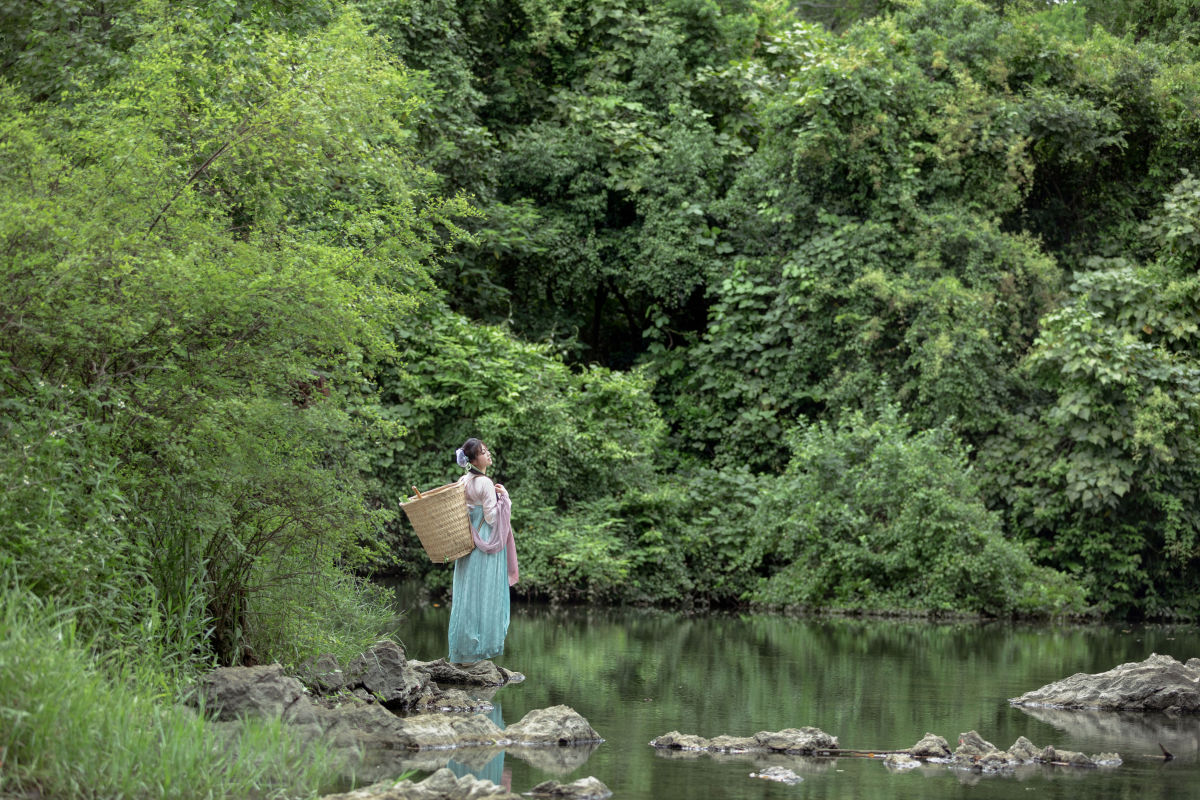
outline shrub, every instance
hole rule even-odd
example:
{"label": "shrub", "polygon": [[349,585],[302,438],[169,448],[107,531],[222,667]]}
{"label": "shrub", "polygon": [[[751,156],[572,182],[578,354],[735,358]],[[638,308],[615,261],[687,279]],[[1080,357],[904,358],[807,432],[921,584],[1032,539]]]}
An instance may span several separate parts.
{"label": "shrub", "polygon": [[999,517],[984,506],[964,448],[945,427],[915,432],[896,406],[886,402],[873,420],[860,411],[845,414],[839,422],[802,425],[793,433],[791,462],[772,489],[756,520],[760,535],[752,545],[768,573],[753,595],[755,601],[770,605],[842,610],[956,612],[1001,615],[1019,613],[1081,613],[1082,591],[1061,574],[1036,566],[1021,545],[1002,536]]}

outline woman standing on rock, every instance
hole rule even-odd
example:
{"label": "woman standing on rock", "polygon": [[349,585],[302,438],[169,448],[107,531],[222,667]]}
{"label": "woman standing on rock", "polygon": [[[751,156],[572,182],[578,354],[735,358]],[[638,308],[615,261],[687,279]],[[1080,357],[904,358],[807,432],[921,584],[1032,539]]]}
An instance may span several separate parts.
{"label": "woman standing on rock", "polygon": [[462,477],[475,548],[471,553],[455,561],[449,629],[449,662],[464,666],[502,654],[510,618],[509,587],[518,581],[518,566],[511,525],[511,505],[507,490],[486,476],[492,457],[486,446],[477,438],[469,438],[456,452],[456,462],[468,472]]}

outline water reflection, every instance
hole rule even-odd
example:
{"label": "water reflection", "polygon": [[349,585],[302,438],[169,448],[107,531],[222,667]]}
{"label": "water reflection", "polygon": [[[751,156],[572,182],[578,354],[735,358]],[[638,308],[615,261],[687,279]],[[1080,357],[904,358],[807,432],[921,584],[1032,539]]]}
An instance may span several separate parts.
{"label": "water reflection", "polygon": [[760,771],[773,766],[786,768],[799,775],[803,776],[827,772],[834,768],[837,760],[833,758],[822,758],[773,752],[725,753],[702,751],[695,751],[655,748],[655,755],[663,759],[683,761],[705,759],[711,759],[715,762],[728,764],[735,763],[744,764],[748,767],[753,767],[754,771]]}
{"label": "water reflection", "polygon": [[1020,710],[1031,717],[1052,726],[1073,738],[1124,743],[1125,754],[1159,755],[1159,743],[1178,758],[1195,759],[1200,750],[1200,720],[1193,715],[1177,716],[1159,712],[1133,712],[1103,711],[1095,709],[1067,709],[1020,706]]}
{"label": "water reflection", "polygon": [[[646,609],[550,608],[516,604],[501,666],[527,674],[527,682],[499,690],[507,716],[515,721],[531,710],[563,703],[576,709],[607,741],[598,748],[509,748],[504,764],[518,793],[550,777],[566,782],[593,774],[624,800],[756,800],[780,796],[781,787],[748,777],[749,772],[777,764],[805,776],[803,800],[922,797],[931,800],[961,800],[963,784],[988,783],[987,797],[1017,800],[1036,790],[1042,800],[1067,800],[1086,795],[1093,800],[1165,800],[1193,796],[1200,781],[1200,719],[1017,709],[1007,699],[1077,672],[1101,672],[1159,651],[1184,661],[1200,652],[1200,634],[1194,626],[1050,626],[794,617],[748,614],[683,615]],[[843,747],[886,750],[908,747],[931,731],[955,744],[959,734],[974,729],[1001,748],[1024,736],[1039,745],[1086,752],[1155,753],[1159,739],[1180,758],[1169,764],[1129,760],[1117,770],[1034,768],[1014,771],[1007,777],[960,772],[937,765],[896,774],[876,759],[807,760],[782,754],[772,758],[656,751],[648,742],[674,729],[702,736],[741,735],[810,725],[839,737]],[[445,610],[417,599],[406,605],[409,623],[401,635],[414,658],[440,653],[445,647]],[[487,767],[498,753],[488,751],[469,763]]]}
{"label": "water reflection", "polygon": [[[469,751],[461,748],[445,764],[458,778],[469,774],[502,786],[511,792],[511,772],[504,769],[504,752],[502,748],[492,756],[482,749]],[[485,715],[500,729],[504,730],[505,726],[502,716],[502,706],[500,702],[493,700],[493,710]]]}
{"label": "water reflection", "polygon": [[[518,745],[510,746],[466,746],[448,750],[443,749],[414,751],[385,748],[369,748],[355,769],[355,780],[361,785],[389,779],[412,769],[428,774],[446,766],[458,777],[470,775],[504,786],[511,791],[512,772],[505,762],[505,755],[514,756],[539,773],[557,777],[572,773],[584,765],[601,743],[588,743],[574,746],[547,745],[543,746]],[[481,687],[470,692],[472,699],[492,701],[493,709],[480,715],[488,717],[501,731],[505,729],[502,703],[494,699],[499,687]]]}

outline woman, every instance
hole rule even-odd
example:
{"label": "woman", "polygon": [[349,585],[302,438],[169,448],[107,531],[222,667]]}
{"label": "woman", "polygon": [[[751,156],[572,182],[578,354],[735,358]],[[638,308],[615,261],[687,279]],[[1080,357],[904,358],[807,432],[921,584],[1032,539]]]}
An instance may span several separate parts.
{"label": "woman", "polygon": [[449,661],[454,664],[467,665],[501,654],[510,620],[509,587],[518,580],[516,554],[511,527],[511,506],[507,491],[485,475],[492,462],[491,453],[478,438],[469,438],[456,452],[456,462],[469,471],[462,477],[475,547],[471,553],[455,561],[449,629]]}

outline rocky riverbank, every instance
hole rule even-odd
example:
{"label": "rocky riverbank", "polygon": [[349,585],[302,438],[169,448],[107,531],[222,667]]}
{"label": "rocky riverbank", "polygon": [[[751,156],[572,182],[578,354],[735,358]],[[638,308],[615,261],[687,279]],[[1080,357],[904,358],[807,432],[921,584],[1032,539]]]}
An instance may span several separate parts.
{"label": "rocky riverbank", "polygon": [[[485,661],[463,669],[440,660],[429,662],[409,660],[399,643],[382,642],[344,666],[328,655],[304,664],[296,676],[287,674],[280,665],[222,668],[205,675],[190,702],[219,722],[250,716],[279,718],[306,738],[319,739],[344,752],[357,780],[380,782],[340,796],[347,798],[416,798],[517,797],[489,782],[456,778],[446,769],[444,750],[462,751],[465,760],[488,760],[501,751],[512,753],[555,775],[575,770],[603,739],[582,716],[566,705],[534,710],[503,729],[481,712],[494,708],[486,697],[504,685],[524,681],[524,676]],[[590,799],[606,796],[603,784],[591,778],[564,785],[551,781],[534,788],[544,796]],[[425,782],[395,782],[394,777],[411,768],[435,771]],[[415,753],[430,752],[428,763],[413,764]]]}

